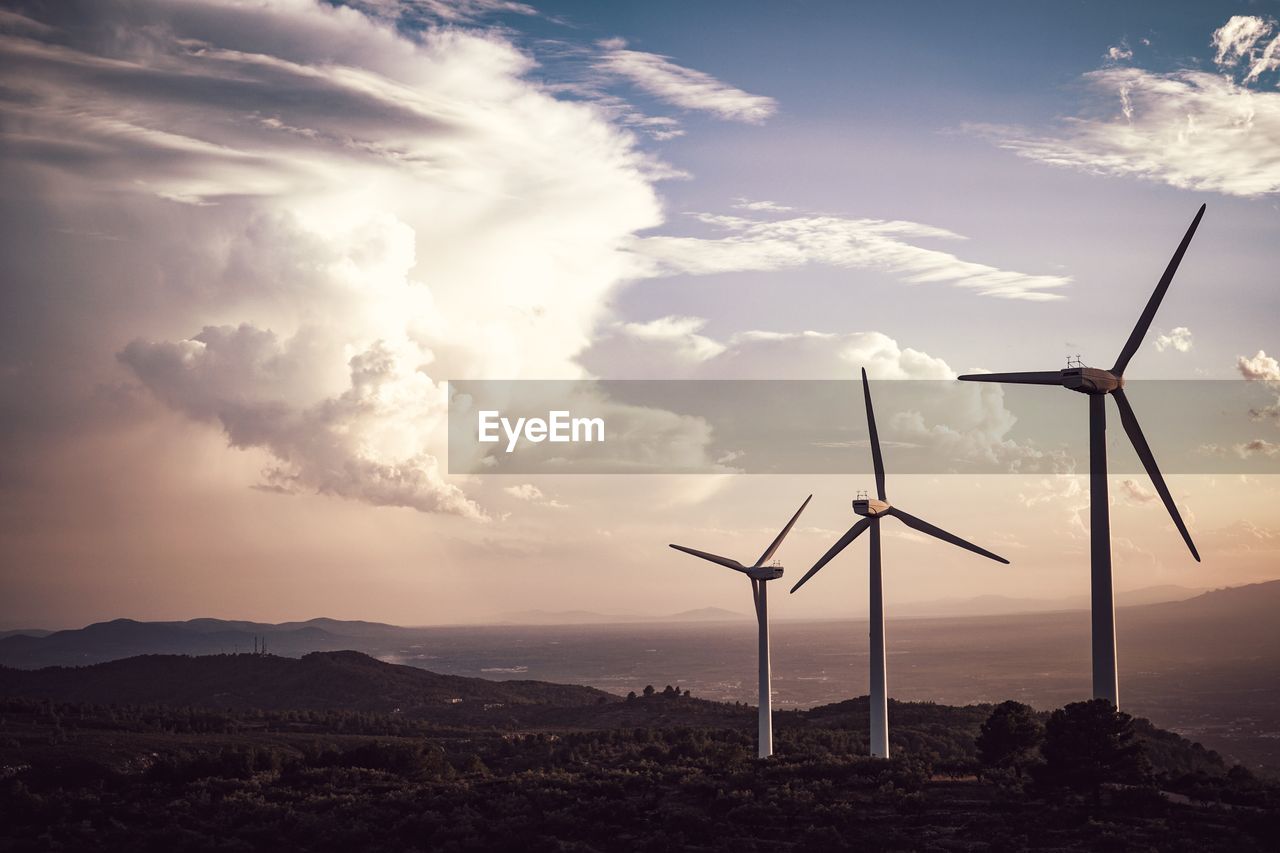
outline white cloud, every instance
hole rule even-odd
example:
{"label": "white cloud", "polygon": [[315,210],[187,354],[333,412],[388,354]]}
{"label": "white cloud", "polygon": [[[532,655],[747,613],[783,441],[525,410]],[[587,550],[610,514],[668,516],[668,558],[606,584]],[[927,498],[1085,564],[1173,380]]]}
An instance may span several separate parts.
{"label": "white cloud", "polygon": [[1219,67],[1231,67],[1250,59],[1256,52],[1256,46],[1272,30],[1272,24],[1260,17],[1235,15],[1229,21],[1213,33],[1211,44],[1216,50],[1214,61]]}
{"label": "white cloud", "polygon": [[[1263,382],[1274,391],[1280,392],[1280,363],[1274,358],[1266,355],[1265,351],[1259,350],[1253,357],[1239,356],[1237,360],[1237,369],[1246,380]],[[1268,404],[1250,408],[1249,415],[1254,421],[1271,421],[1280,427],[1280,396]],[[1243,456],[1242,445],[1238,445],[1236,449]]]}
{"label": "white cloud", "polygon": [[541,490],[532,484],[521,484],[519,485],[504,487],[504,492],[518,499],[528,501],[534,501],[542,499],[544,496]]}
{"label": "white cloud", "polygon": [[1113,62],[1118,62],[1132,58],[1133,52],[1123,40],[1119,45],[1110,46],[1106,54],[1106,58]]}
{"label": "white cloud", "polygon": [[[694,318],[667,318],[681,321],[663,325],[671,333],[637,340],[620,329],[600,339],[584,359],[595,374],[611,378],[734,379],[854,379],[864,367],[872,380],[951,380],[957,373],[942,359],[906,346],[879,332],[832,333],[755,330],[735,334],[726,341],[710,341],[720,351],[703,359],[680,357],[695,345],[679,338],[697,336],[703,325]],[[1061,453],[1044,451],[1009,437],[1018,419],[1004,406],[1004,390],[997,384],[966,383],[938,391],[947,395],[929,415],[914,410],[885,415],[884,446],[927,447],[941,462],[962,467],[972,463],[994,464],[1013,472],[1060,470],[1066,463]],[[836,441],[821,446],[845,446]]]}
{"label": "white cloud", "polygon": [[1152,490],[1132,479],[1125,479],[1120,482],[1121,489],[1120,493],[1122,497],[1132,503],[1140,505],[1147,504],[1157,499],[1158,495]]}
{"label": "white cloud", "polygon": [[994,140],[996,144],[1023,157],[1099,175],[1133,177],[1161,182],[1179,188],[1248,197],[1280,192],[1280,92],[1256,87],[1261,75],[1280,66],[1280,36],[1260,47],[1274,23],[1250,16],[1235,16],[1214,34],[1215,60],[1224,71],[1240,66],[1241,74],[1218,74],[1190,69],[1158,72],[1137,68],[1106,67],[1082,76],[1095,98],[1087,113],[1066,119],[1056,130],[1041,133],[1018,127],[970,125],[969,129]]}
{"label": "white cloud", "polygon": [[957,373],[943,360],[912,348],[903,348],[892,338],[879,332],[829,333],[813,331],[789,332],[754,330],[737,333],[722,341],[700,334],[706,322],[700,318],[671,317],[645,324],[617,324],[598,339],[583,360],[595,375],[610,378],[731,379],[846,379],[857,376],[863,366],[874,379],[953,379]]}
{"label": "white cloud", "polygon": [[1263,74],[1280,68],[1280,34],[1270,41],[1253,63],[1245,79],[1249,81],[1256,80]]}
{"label": "white cloud", "polygon": [[998,145],[1023,157],[1100,175],[1134,177],[1162,182],[1175,187],[1249,197],[1280,191],[1280,93],[1254,91],[1218,75],[1193,70],[1160,74],[1134,68],[1112,68],[1085,74],[1088,85],[1121,107],[1121,116],[1070,118],[1056,135],[1036,134],[1021,128],[971,125],[970,129],[994,139]]}
{"label": "white cloud", "polygon": [[1277,29],[1275,21],[1254,16],[1233,16],[1226,24],[1214,33],[1212,44],[1216,48],[1215,63],[1223,70],[1233,74],[1243,71],[1243,82],[1250,83],[1257,81],[1262,75],[1280,68],[1280,35],[1274,35]]}
{"label": "white cloud", "polygon": [[1157,350],[1161,352],[1171,348],[1179,352],[1189,352],[1193,346],[1193,337],[1191,331],[1186,327],[1176,327],[1167,334],[1158,334],[1153,342]]}
{"label": "white cloud", "polygon": [[727,234],[719,238],[657,236],[636,240],[635,251],[652,262],[652,274],[708,274],[761,270],[776,270],[812,264],[883,270],[900,276],[908,283],[947,283],[991,296],[1014,299],[1049,300],[1063,297],[1050,291],[1070,283],[1070,276],[1030,275],[960,259],[955,255],[906,242],[912,239],[964,239],[948,230],[912,222],[845,218],[826,215],[799,216],[778,220],[763,220],[727,215],[695,214],[697,220]]}
{"label": "white cloud", "polygon": [[497,14],[516,14],[526,16],[537,16],[537,10],[528,4],[506,0],[346,0],[347,4],[360,10],[371,17],[408,24],[443,22],[453,24],[466,23]]}
{"label": "white cloud", "polygon": [[508,495],[518,500],[542,505],[557,509],[564,509],[567,505],[546,495],[543,491],[533,484],[526,483],[517,485],[504,487],[503,491]]}
{"label": "white cloud", "polygon": [[707,73],[679,66],[666,56],[627,49],[625,40],[611,39],[601,43],[604,52],[596,65],[600,70],[625,78],[645,92],[682,109],[704,111],[723,119],[758,124],[773,115],[777,108],[776,101],[769,97],[750,94],[720,81]]}
{"label": "white cloud", "polygon": [[679,359],[692,362],[702,362],[715,357],[726,350],[724,345],[698,333],[708,324],[704,318],[669,316],[644,323],[631,322],[618,324],[617,328],[624,335],[642,341],[658,341],[671,344],[670,351]]}
{"label": "white cloud", "polygon": [[751,211],[782,212],[794,211],[793,207],[782,205],[772,201],[766,200],[753,201],[743,198],[739,198],[734,201],[733,208]]}
{"label": "white cloud", "polygon": [[279,462],[263,472],[265,487],[286,492],[304,490],[354,499],[381,506],[399,506],[482,519],[485,513],[455,485],[445,481],[436,458],[422,449],[421,434],[438,427],[445,415],[443,390],[412,366],[414,359],[380,341],[350,359],[350,388],[337,395],[303,408],[278,396],[290,388],[290,378],[306,374],[311,342],[297,337],[283,345],[272,333],[246,325],[239,327],[209,327],[193,339],[170,343],[131,342],[120,357],[160,399],[193,418],[219,422],[233,447],[267,449]]}
{"label": "white cloud", "polygon": [[1274,457],[1280,454],[1280,444],[1263,439],[1254,439],[1247,442],[1236,444],[1234,448],[1236,453],[1242,458],[1248,458],[1254,456]]}
{"label": "white cloud", "polygon": [[1237,367],[1242,376],[1247,380],[1264,381],[1280,381],[1280,363],[1274,358],[1267,355],[1264,350],[1259,350],[1253,357],[1239,356],[1237,360]]}

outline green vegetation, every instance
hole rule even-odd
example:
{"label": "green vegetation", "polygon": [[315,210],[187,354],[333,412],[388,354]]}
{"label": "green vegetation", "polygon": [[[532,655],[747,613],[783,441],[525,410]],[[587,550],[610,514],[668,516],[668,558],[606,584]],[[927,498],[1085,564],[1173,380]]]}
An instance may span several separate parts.
{"label": "green vegetation", "polygon": [[[0,850],[570,850],[824,850],[846,846],[888,850],[1003,849],[1106,850],[1266,850],[1280,831],[1280,789],[1237,769],[1227,770],[1219,757],[1140,721],[1113,722],[1071,706],[1050,716],[1043,745],[1045,769],[1055,764],[1057,732],[1085,713],[1092,736],[1066,735],[1060,746],[1083,745],[1084,769],[1068,761],[1066,779],[1095,779],[1092,768],[1112,766],[1103,743],[1145,754],[1144,772],[1128,784],[1058,785],[1047,777],[1026,786],[980,780],[1020,752],[994,750],[996,729],[1018,733],[1031,726],[1023,711],[1005,706],[955,708],[925,703],[892,703],[894,760],[866,758],[866,698],[804,712],[779,713],[775,759],[755,761],[750,709],[704,703],[672,689],[613,703],[656,722],[639,727],[540,730],[446,725],[400,713],[339,710],[260,710],[67,703],[25,699],[0,699]],[[696,720],[707,706],[742,715],[741,725],[696,726],[672,722],[684,708]]]}
{"label": "green vegetation", "polygon": [[989,777],[993,771],[1012,771],[1017,780],[1021,780],[1027,768],[1036,764],[1044,737],[1044,727],[1037,713],[1030,706],[1012,701],[1007,701],[997,706],[981,727],[976,743],[980,763]]}

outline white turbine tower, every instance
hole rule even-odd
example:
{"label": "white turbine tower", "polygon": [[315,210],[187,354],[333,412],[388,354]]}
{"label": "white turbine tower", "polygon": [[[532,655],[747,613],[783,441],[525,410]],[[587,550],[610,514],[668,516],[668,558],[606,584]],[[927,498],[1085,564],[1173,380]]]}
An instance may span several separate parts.
{"label": "white turbine tower", "polygon": [[872,757],[889,758],[888,734],[885,637],[882,584],[880,521],[885,516],[894,517],[918,531],[1006,564],[1007,560],[909,514],[889,504],[886,498],[884,466],[873,411],[867,375],[863,368],[862,376],[877,494],[877,500],[860,496],[853,501],[854,513],[864,517],[854,525],[832,546],[790,591],[795,592],[864,531],[870,529],[870,750]]}
{"label": "white turbine tower", "polygon": [[1111,370],[1085,367],[1078,361],[1059,371],[1004,373],[962,375],[958,379],[970,381],[1061,386],[1089,396],[1091,584],[1092,659],[1093,695],[1119,707],[1109,515],[1108,477],[1106,447],[1106,395],[1112,396],[1118,407],[1122,426],[1151,479],[1156,490],[1195,560],[1200,562],[1200,556],[1180,515],[1124,391],[1124,371],[1141,344],[1205,212],[1202,204],[1187,230]]}
{"label": "white turbine tower", "polygon": [[811,499],[810,495],[757,561],[750,567],[744,566],[736,560],[675,544],[669,547],[746,574],[750,578],[758,623],[759,689],[758,757],[767,759],[772,753],[772,734],[770,656],[767,604],[767,582],[782,577],[784,570],[781,565],[765,565],[774,555]]}

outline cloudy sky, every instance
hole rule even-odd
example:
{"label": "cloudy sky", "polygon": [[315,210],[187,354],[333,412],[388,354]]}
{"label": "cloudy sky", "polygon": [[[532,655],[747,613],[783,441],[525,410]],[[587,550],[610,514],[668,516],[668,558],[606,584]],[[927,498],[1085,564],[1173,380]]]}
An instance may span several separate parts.
{"label": "cloudy sky", "polygon": [[[979,15],[957,4],[731,3],[521,3],[504,0],[268,0],[253,5],[222,0],[0,0],[0,168],[5,269],[0,316],[0,624],[64,627],[112,617],[365,618],[416,624],[476,621],[527,608],[665,613],[709,605],[747,611],[746,586],[664,547],[671,542],[754,556],[810,491],[816,497],[781,556],[798,575],[852,522],[847,499],[867,482],[838,476],[459,476],[446,468],[448,379],[797,378],[949,379],[968,370],[1053,369],[1078,352],[1091,364],[1110,364],[1198,205],[1209,210],[1129,377],[1234,380],[1280,390],[1280,88],[1280,4],[991,4]],[[1029,474],[904,476],[893,482],[895,501],[1014,560],[1005,568],[897,532],[887,541],[890,603],[980,594],[1071,596],[1087,589],[1087,496],[1081,480],[1045,465]],[[1112,481],[1116,587],[1232,585],[1280,576],[1279,480],[1264,473],[1169,477],[1205,562],[1192,562],[1144,476],[1117,475]],[[895,419],[886,441],[928,436],[1016,468],[1036,450],[1010,437],[1015,418],[996,389],[975,390],[947,424]],[[856,546],[800,594],[774,605],[779,616],[854,616],[866,601],[864,553]],[[1272,464],[1280,457],[1280,404],[1240,413],[1251,439],[1205,451]],[[696,461],[708,448],[706,425],[660,411],[631,414]],[[1054,398],[1084,428],[1084,407]]]}

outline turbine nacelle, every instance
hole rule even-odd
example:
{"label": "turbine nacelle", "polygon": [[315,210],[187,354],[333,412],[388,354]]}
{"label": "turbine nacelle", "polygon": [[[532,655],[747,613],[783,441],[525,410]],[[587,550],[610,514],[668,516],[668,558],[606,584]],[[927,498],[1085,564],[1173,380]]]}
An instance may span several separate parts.
{"label": "turbine nacelle", "polygon": [[785,569],[781,566],[776,566],[752,567],[745,570],[748,576],[755,580],[762,581],[766,581],[778,579],[782,577]]}
{"label": "turbine nacelle", "polygon": [[1124,378],[1106,369],[1086,367],[1071,367],[1061,371],[1061,385],[1071,390],[1090,395],[1111,393],[1124,387]]}
{"label": "turbine nacelle", "polygon": [[870,517],[877,517],[889,513],[891,506],[888,502],[874,498],[858,497],[852,501],[852,506],[855,513],[861,516]]}

